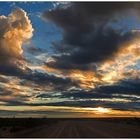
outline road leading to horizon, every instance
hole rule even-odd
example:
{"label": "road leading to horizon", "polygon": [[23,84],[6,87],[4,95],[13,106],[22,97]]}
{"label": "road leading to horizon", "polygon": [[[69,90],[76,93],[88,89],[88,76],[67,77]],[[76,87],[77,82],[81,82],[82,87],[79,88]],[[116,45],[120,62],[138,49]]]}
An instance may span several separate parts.
{"label": "road leading to horizon", "polygon": [[136,125],[132,125],[117,123],[108,122],[100,121],[92,121],[74,120],[63,120],[65,121],[60,121],[57,123],[50,126],[45,125],[41,127],[35,128],[29,131],[30,130],[22,132],[15,134],[15,137],[26,138],[140,138],[140,126]]}

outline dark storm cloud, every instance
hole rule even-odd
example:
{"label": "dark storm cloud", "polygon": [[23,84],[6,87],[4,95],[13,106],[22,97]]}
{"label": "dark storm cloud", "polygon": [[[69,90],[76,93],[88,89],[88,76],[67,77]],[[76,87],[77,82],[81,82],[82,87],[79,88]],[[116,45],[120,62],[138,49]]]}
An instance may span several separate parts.
{"label": "dark storm cloud", "polygon": [[[123,99],[126,100],[130,101],[135,102],[139,101],[140,97],[135,91],[133,94],[134,88],[135,87],[131,86],[131,89],[133,89],[133,91],[129,89],[127,89],[127,86],[117,85],[112,86],[114,85],[110,86],[102,86],[99,88],[88,91],[81,90],[69,91],[64,91],[60,93],[62,94],[57,94],[57,92],[51,93],[38,93],[35,98],[39,98],[46,99],[52,98],[53,100],[53,98],[69,100],[73,100],[77,101],[82,100],[92,100],[96,99],[100,101],[101,100],[107,99],[109,103],[113,99],[122,99],[123,102]],[[120,88],[120,90],[111,90],[115,88],[114,87],[118,88],[118,89]],[[121,87],[123,87],[123,89],[122,91]],[[125,91],[130,91],[128,92]],[[122,100],[118,101],[119,102]]]}
{"label": "dark storm cloud", "polygon": [[[64,101],[56,102],[55,101],[50,103],[41,104],[39,105],[54,106],[62,106],[79,107],[93,107],[102,106],[115,109],[124,110],[140,110],[139,103],[139,97],[135,95],[137,95],[136,93],[134,96],[134,93],[128,94],[125,92],[117,91],[117,95],[116,93],[115,95],[116,91],[112,92],[113,91],[109,92],[109,89],[105,90],[100,90],[94,89],[89,91],[79,90],[65,91],[60,94],[54,93],[41,93],[36,96],[36,98],[45,100],[46,99],[53,99],[62,100]],[[128,96],[123,96],[123,95],[127,95]],[[120,87],[118,84],[118,88]],[[132,94],[133,96],[130,95]]]}
{"label": "dark storm cloud", "polygon": [[21,77],[23,79],[32,81],[37,84],[42,85],[50,86],[54,87],[54,89],[58,90],[65,89],[69,88],[73,86],[77,86],[77,83],[76,83],[70,79],[68,78],[58,77],[54,75],[50,75],[46,73],[43,73],[35,71],[31,71],[27,73]]}
{"label": "dark storm cloud", "polygon": [[[2,64],[0,67],[0,73],[4,75],[11,76],[20,76],[25,74],[25,70],[24,72],[23,69],[21,69],[18,65],[8,64]],[[26,71],[28,71],[28,68],[26,68]]]}
{"label": "dark storm cloud", "polygon": [[[10,68],[8,65],[4,67],[0,67],[0,71],[2,75],[3,74],[9,76],[14,76],[19,78],[19,79],[31,81],[36,84],[44,86],[50,86],[57,90],[65,89],[69,88],[73,86],[78,86],[78,84],[70,79],[71,78],[67,78],[59,77],[54,75],[50,75],[47,73],[43,73],[36,71],[34,71],[30,69],[27,67],[26,66],[24,70],[18,67],[12,66],[11,64]],[[4,82],[3,80],[2,82]]]}
{"label": "dark storm cloud", "polygon": [[117,84],[109,85],[105,85],[101,86],[95,90],[98,92],[109,93],[107,94],[111,93],[110,94],[114,93],[121,94],[131,94],[140,95],[140,80],[138,79],[129,79],[125,80],[122,80],[116,83]]}
{"label": "dark storm cloud", "polygon": [[[43,73],[36,71],[34,71],[28,68],[26,68],[26,70],[22,71],[24,70],[17,68],[18,69],[14,69],[16,67],[13,67],[13,69],[8,69],[5,71],[5,69],[4,68],[4,74],[8,75],[9,76],[15,76],[23,80],[23,84],[21,81],[21,85],[24,85],[24,80],[31,81],[36,84],[38,85],[45,86],[49,86],[55,89],[56,90],[60,90],[64,89],[62,90],[69,88],[73,86],[78,86],[78,84],[69,78],[65,78],[56,76],[54,75],[50,75],[47,73]],[[8,72],[6,73],[5,73],[6,72]]]}
{"label": "dark storm cloud", "polygon": [[109,25],[111,23],[115,23],[121,18],[125,18],[130,12],[134,11],[138,12],[140,5],[139,3],[112,3],[108,2],[106,3],[93,2],[85,3],[74,3],[70,6],[66,8],[56,8],[52,10],[43,13],[43,17],[49,20],[62,29],[62,34],[63,38],[60,42],[56,42],[54,46],[56,52],[62,54],[59,56],[53,56],[56,62],[52,61],[46,64],[50,67],[61,69],[80,69],[84,70],[95,69],[95,65],[93,64],[91,67],[91,63],[98,63],[111,59],[118,53],[123,43],[129,43],[138,35],[124,29],[124,26],[120,31],[114,28]]}
{"label": "dark storm cloud", "polygon": [[[140,110],[139,103],[139,98],[135,97],[127,96],[128,97],[119,96],[119,94],[118,92],[116,97],[113,93],[109,93],[104,90],[100,91],[94,90],[88,91],[80,90],[74,91],[65,91],[58,95],[56,91],[56,93],[39,93],[34,97],[39,99],[41,98],[44,100],[48,98],[49,100],[50,98],[54,101],[52,102],[48,102],[48,100],[46,100],[46,103],[29,103],[25,101],[29,98],[27,97],[20,97],[20,94],[18,98],[14,98],[9,100],[3,98],[3,100],[1,99],[0,101],[5,102],[5,105],[8,106],[18,106],[16,105],[25,106],[60,106],[79,107],[94,107],[103,106],[109,108],[123,110]],[[56,102],[55,103],[55,98],[58,101]],[[122,94],[120,91],[120,95]],[[117,98],[118,99],[120,100],[117,101]],[[107,93],[102,93],[105,92]],[[107,90],[108,92],[108,89]],[[115,100],[116,99],[116,102]]]}
{"label": "dark storm cloud", "polygon": [[[71,57],[73,56],[69,55],[63,55],[61,56],[53,56],[53,59],[57,62],[52,61],[48,63],[44,63],[48,66],[51,67],[58,69],[60,68],[61,69],[68,70],[73,69],[88,70],[92,70],[96,71],[96,64],[78,64],[72,61]],[[78,58],[81,62],[82,61],[82,57],[81,59],[79,58]]]}
{"label": "dark storm cloud", "polygon": [[140,83],[139,79],[126,79],[128,80],[123,80],[111,85],[104,85],[97,87],[94,89],[86,91],[87,90],[76,90],[64,91],[59,94],[55,93],[39,93],[36,97],[36,98],[49,99],[60,99],[64,101],[56,102],[55,101],[53,102],[44,104],[44,105],[51,106],[59,106],[86,107],[93,107],[102,106],[115,109],[124,110],[140,110],[139,103],[140,94],[140,89],[139,85]]}
{"label": "dark storm cloud", "polygon": [[51,94],[53,93],[42,93],[37,95],[36,98],[60,98],[60,99],[64,98],[76,100],[83,99],[93,99],[97,98],[95,99],[100,98],[98,99],[103,98],[112,98],[112,95],[110,94],[106,94],[102,93],[98,94],[100,93],[94,91],[94,90],[89,91],[79,90],[72,90],[74,91],[70,90],[72,91],[66,91],[60,92],[62,93],[58,95],[57,93],[55,94],[56,93]]}

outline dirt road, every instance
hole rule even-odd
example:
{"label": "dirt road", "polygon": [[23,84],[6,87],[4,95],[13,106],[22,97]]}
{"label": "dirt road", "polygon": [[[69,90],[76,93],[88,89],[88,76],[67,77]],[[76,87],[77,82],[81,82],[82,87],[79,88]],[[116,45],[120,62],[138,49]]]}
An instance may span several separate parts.
{"label": "dirt road", "polygon": [[75,120],[77,121],[71,120],[67,120],[63,121],[60,121],[57,123],[50,126],[44,126],[32,129],[32,130],[25,131],[14,135],[14,137],[27,138],[140,138],[140,126],[138,125],[132,125],[116,123],[109,122],[93,121],[89,121]]}

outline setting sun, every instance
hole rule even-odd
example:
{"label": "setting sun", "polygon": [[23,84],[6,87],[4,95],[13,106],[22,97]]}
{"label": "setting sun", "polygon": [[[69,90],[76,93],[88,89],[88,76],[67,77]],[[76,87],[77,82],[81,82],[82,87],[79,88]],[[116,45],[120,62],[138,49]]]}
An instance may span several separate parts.
{"label": "setting sun", "polygon": [[140,2],[95,2],[91,0],[91,2],[81,1],[82,2],[70,1],[37,1],[26,0],[8,1],[5,0],[0,2],[0,138],[26,138],[97,138],[125,138],[140,137],[140,61]]}
{"label": "setting sun", "polygon": [[107,113],[111,111],[111,109],[102,107],[90,108],[92,107],[88,108],[84,108],[85,110],[92,111],[97,114],[100,113]]}
{"label": "setting sun", "polygon": [[98,107],[97,106],[96,110],[101,113],[106,113],[110,111],[108,108]]}

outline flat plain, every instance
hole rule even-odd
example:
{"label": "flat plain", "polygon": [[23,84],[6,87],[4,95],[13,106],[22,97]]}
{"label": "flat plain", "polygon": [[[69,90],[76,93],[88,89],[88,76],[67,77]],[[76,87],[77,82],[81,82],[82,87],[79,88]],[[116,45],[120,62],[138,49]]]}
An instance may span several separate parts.
{"label": "flat plain", "polygon": [[140,138],[140,118],[94,118],[90,119],[86,118],[66,118],[68,119],[60,118],[51,118],[10,118],[1,118],[0,121],[0,137],[3,138]]}

